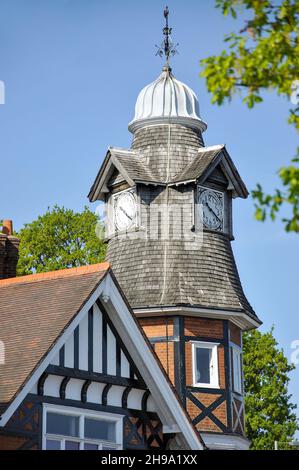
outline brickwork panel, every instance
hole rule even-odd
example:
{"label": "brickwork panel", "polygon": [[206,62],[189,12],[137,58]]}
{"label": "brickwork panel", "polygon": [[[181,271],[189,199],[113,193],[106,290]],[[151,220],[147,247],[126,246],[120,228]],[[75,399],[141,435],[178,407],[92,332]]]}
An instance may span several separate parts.
{"label": "brickwork panel", "polygon": [[171,318],[163,317],[161,318],[148,318],[146,319],[142,318],[138,320],[148,338],[161,337],[173,336],[173,321]]}
{"label": "brickwork panel", "polygon": [[171,381],[174,385],[174,346],[173,342],[169,342],[169,343],[164,342],[162,343],[157,343],[154,345],[154,349]]}
{"label": "brickwork panel", "polygon": [[241,342],[241,337],[242,333],[240,328],[234,324],[230,322],[229,324],[230,336],[230,341],[241,347],[242,341]]}
{"label": "brickwork panel", "polygon": [[197,336],[223,339],[224,335],[223,330],[223,321],[221,320],[207,319],[203,318],[185,317],[185,336]]}

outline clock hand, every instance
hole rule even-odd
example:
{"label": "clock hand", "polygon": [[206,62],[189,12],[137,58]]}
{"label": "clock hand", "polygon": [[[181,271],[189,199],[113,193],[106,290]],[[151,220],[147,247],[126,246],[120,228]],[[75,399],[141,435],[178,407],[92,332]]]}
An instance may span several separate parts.
{"label": "clock hand", "polygon": [[120,206],[120,210],[131,220],[132,220],[132,216],[131,218],[126,211],[121,207]]}
{"label": "clock hand", "polygon": [[207,205],[208,209],[212,212],[219,222],[221,222],[220,218],[219,218],[211,207],[207,201]]}

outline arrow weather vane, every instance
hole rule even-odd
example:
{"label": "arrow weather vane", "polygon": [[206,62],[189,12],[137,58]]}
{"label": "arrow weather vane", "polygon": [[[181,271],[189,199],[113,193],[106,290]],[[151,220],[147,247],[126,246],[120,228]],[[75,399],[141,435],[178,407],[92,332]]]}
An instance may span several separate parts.
{"label": "arrow weather vane", "polygon": [[166,64],[169,68],[169,62],[170,56],[173,56],[178,53],[177,50],[178,43],[176,44],[173,43],[171,37],[172,28],[169,28],[168,24],[168,20],[169,10],[167,5],[164,10],[165,26],[163,29],[164,40],[162,42],[160,46],[155,45],[158,49],[156,53],[156,54],[163,58],[163,54],[165,55],[166,59]]}

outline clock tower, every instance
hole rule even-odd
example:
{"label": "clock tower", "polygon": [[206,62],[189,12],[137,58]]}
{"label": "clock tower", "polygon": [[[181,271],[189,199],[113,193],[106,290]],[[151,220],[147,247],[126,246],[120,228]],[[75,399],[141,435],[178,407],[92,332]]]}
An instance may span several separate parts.
{"label": "clock tower", "polygon": [[248,191],[224,145],[205,146],[202,135],[208,126],[200,117],[197,97],[189,87],[175,78],[169,65],[169,57],[174,49],[169,36],[170,29],[166,23],[162,48],[166,56],[166,64],[157,79],[142,89],[137,99],[134,117],[128,127],[134,138],[130,149],[110,147],[89,194],[90,201],[103,200],[107,207],[107,258],[120,285],[195,426],[200,432],[207,446],[212,449],[247,449],[249,444],[245,436],[244,419],[244,394],[242,364],[242,332],[260,325],[260,321],[247,300],[241,285],[231,245],[233,240],[232,203],[236,197],[247,198]]}

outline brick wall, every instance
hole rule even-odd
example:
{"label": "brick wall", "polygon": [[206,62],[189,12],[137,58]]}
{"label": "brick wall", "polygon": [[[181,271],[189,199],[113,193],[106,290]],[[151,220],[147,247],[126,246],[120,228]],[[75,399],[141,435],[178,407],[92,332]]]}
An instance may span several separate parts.
{"label": "brick wall", "polygon": [[[196,420],[196,426],[199,431],[212,432],[231,432],[231,425],[228,419],[228,412],[231,408],[231,404],[227,402],[226,393],[228,384],[226,382],[226,366],[230,368],[230,365],[225,363],[225,346],[227,339],[225,332],[225,321],[215,319],[188,317],[183,317],[183,328],[184,336],[181,340],[185,355],[185,380],[186,408],[192,420]],[[204,392],[193,387],[192,340],[196,341],[204,340],[219,340],[218,355],[219,394],[217,389]],[[146,318],[140,319],[141,325],[149,339],[159,338],[158,342],[153,343],[154,349],[174,385],[175,383],[176,366],[175,363],[176,357],[174,353],[174,344],[172,335],[177,334],[174,326],[177,319],[173,318],[160,317],[158,318]],[[241,347],[241,330],[235,325],[229,322],[230,340]],[[202,413],[202,406],[207,407],[213,404],[217,399],[219,403],[208,414],[208,415],[198,422],[198,418]],[[192,401],[192,396],[198,399],[201,404],[201,406]],[[165,325],[168,321],[168,329],[169,343],[166,342],[167,330]],[[241,433],[240,425],[235,431]],[[240,420],[244,421],[243,413]],[[165,337],[165,341],[161,340]]]}
{"label": "brick wall", "polygon": [[158,343],[154,344],[154,349],[161,362],[171,381],[174,385],[175,376],[174,378],[174,347],[173,342],[164,342],[162,343]]}
{"label": "brick wall", "polygon": [[172,337],[174,332],[173,319],[168,317],[160,317],[158,318],[154,318],[140,319],[139,321],[145,333],[150,340],[155,338],[159,338],[159,342],[153,342],[152,344],[153,348],[170,379],[173,384],[175,379],[174,374],[174,346]]}
{"label": "brick wall", "polygon": [[198,336],[210,338],[216,338],[223,339],[223,321],[221,320],[207,319],[203,318],[185,317],[185,336]]}
{"label": "brick wall", "polygon": [[239,327],[234,324],[231,322],[229,323],[230,337],[230,341],[241,347],[242,341],[242,336],[241,338],[242,333]]}
{"label": "brick wall", "polygon": [[7,235],[3,233],[0,233],[0,279],[4,279],[16,276],[16,268],[18,260],[19,239],[11,235]]}
{"label": "brick wall", "polygon": [[18,450],[22,448],[25,444],[29,442],[29,439],[25,437],[21,437],[5,435],[0,435],[0,450]]}
{"label": "brick wall", "polygon": [[139,322],[148,338],[163,337],[167,337],[167,332],[169,337],[173,335],[173,319],[168,317],[160,317],[158,318],[140,318]]}

